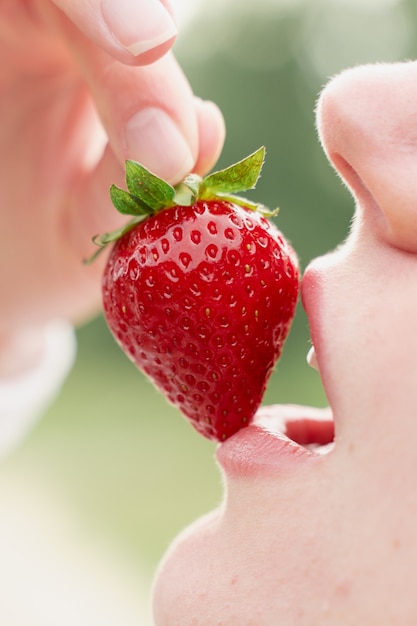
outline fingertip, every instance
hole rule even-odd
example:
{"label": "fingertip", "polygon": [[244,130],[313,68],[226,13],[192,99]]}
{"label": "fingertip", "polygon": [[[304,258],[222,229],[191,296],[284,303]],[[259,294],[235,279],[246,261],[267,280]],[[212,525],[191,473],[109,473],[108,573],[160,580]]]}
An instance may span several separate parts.
{"label": "fingertip", "polygon": [[75,25],[88,39],[117,60],[127,65],[148,65],[163,57],[172,48],[178,32],[176,18],[171,6],[158,0],[96,0],[85,3],[85,0],[53,0],[53,4],[70,20],[66,23],[61,20],[61,27],[66,32],[75,36],[75,30],[70,26]]}
{"label": "fingertip", "polygon": [[173,35],[171,38],[157,46],[136,56],[130,54],[130,58],[126,58],[126,63],[133,65],[141,66],[145,65],[149,65],[157,61],[167,54],[171,49],[176,39],[176,35]]}
{"label": "fingertip", "polygon": [[175,16],[160,0],[138,0],[134,2],[128,0],[107,0],[101,0],[99,4],[100,13],[110,35],[115,41],[116,45],[126,52],[139,64],[144,64],[153,62],[165,54],[172,47],[178,32]]}
{"label": "fingertip", "polygon": [[168,182],[175,184],[181,180],[192,170],[195,160],[191,146],[177,123],[170,114],[159,107],[148,107],[138,111],[129,121],[125,130],[127,153],[128,157],[140,162],[153,172]]}
{"label": "fingertip", "polygon": [[215,164],[220,156],[224,143],[226,134],[226,130],[224,118],[220,109],[214,102],[195,97],[195,107],[197,119],[199,136],[199,152],[197,160],[194,167],[194,171],[201,175],[206,174]]}

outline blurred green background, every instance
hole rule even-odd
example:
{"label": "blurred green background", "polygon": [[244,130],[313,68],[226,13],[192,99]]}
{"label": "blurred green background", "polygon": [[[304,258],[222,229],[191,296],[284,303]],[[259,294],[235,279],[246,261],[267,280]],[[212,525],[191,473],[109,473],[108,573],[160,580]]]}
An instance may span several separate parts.
{"label": "blurred green background", "polygon": [[[417,5],[414,0],[258,0],[254,3],[212,1],[193,4],[193,19],[186,22],[174,50],[198,96],[216,101],[223,111],[227,128],[227,141],[218,167],[234,162],[264,144],[267,149],[267,161],[256,192],[251,195],[268,206],[282,208],[276,222],[298,252],[303,269],[310,259],[334,247],[346,235],[354,203],[326,162],[316,137],[314,112],[317,96],[329,77],[348,66],[365,62],[406,60],[416,57]],[[78,330],[78,355],[76,364],[56,402],[22,446],[2,464],[2,485],[11,484],[22,491],[21,511],[25,511],[25,488],[49,494],[51,509],[43,515],[53,517],[53,508],[62,506],[80,533],[98,544],[97,551],[115,557],[121,577],[147,590],[158,561],[178,530],[218,504],[222,494],[221,481],[213,458],[215,445],[202,439],[135,369],[114,344],[101,316]],[[304,361],[310,344],[307,323],[300,306],[281,361],[270,383],[265,402],[326,403],[317,375]],[[59,564],[65,569],[65,557]]]}

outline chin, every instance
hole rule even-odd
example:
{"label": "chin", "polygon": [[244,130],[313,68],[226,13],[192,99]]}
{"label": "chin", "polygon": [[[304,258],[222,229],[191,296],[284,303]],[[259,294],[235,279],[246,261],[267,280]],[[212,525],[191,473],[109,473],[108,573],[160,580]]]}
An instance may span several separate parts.
{"label": "chin", "polygon": [[209,581],[212,580],[213,572],[210,576],[210,555],[213,539],[217,536],[222,514],[220,510],[216,510],[201,518],[185,529],[175,540],[167,552],[160,565],[155,577],[152,594],[153,617],[156,626],[208,626],[217,622],[212,621],[210,606]]}

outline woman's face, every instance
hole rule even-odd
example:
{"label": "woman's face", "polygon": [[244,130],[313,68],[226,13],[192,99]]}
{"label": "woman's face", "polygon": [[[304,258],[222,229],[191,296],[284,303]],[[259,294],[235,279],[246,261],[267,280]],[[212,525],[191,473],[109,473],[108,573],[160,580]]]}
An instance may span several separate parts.
{"label": "woman's face", "polygon": [[[329,444],[333,436],[333,423],[329,415],[308,407],[284,406],[261,410],[258,421],[222,444],[217,453],[225,484],[225,499],[220,508],[185,531],[176,541],[162,565],[155,584],[154,609],[157,626],[263,626],[393,624],[404,626],[417,624],[417,595],[414,590],[417,572],[417,92],[417,63],[367,66],[346,71],[329,83],[320,98],[317,114],[318,131],[328,157],[356,198],[356,211],[351,231],[345,243],[333,252],[311,262],[302,282],[302,299],[309,320],[314,351],[310,362],[319,369],[334,421],[335,443],[318,447],[309,444]],[[275,431],[279,424],[291,439]]]}

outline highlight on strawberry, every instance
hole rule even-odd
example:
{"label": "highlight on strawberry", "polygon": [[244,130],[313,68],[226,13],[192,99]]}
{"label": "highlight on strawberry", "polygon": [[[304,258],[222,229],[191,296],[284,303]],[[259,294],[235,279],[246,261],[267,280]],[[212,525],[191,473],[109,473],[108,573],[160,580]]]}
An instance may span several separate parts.
{"label": "highlight on strawberry", "polygon": [[127,355],[173,405],[177,407],[199,433],[212,440],[223,441],[250,423],[262,400],[269,378],[280,355],[294,316],[298,297],[299,272],[296,254],[269,217],[273,214],[264,207],[235,194],[254,188],[260,175],[266,152],[263,147],[242,161],[202,178],[192,174],[174,188],[136,162],[126,161],[126,191],[112,185],[110,192],[115,209],[131,218],[125,227],[115,232],[93,238],[100,251],[110,243],[112,247],[103,276],[102,290],[105,319],[116,341]]}

